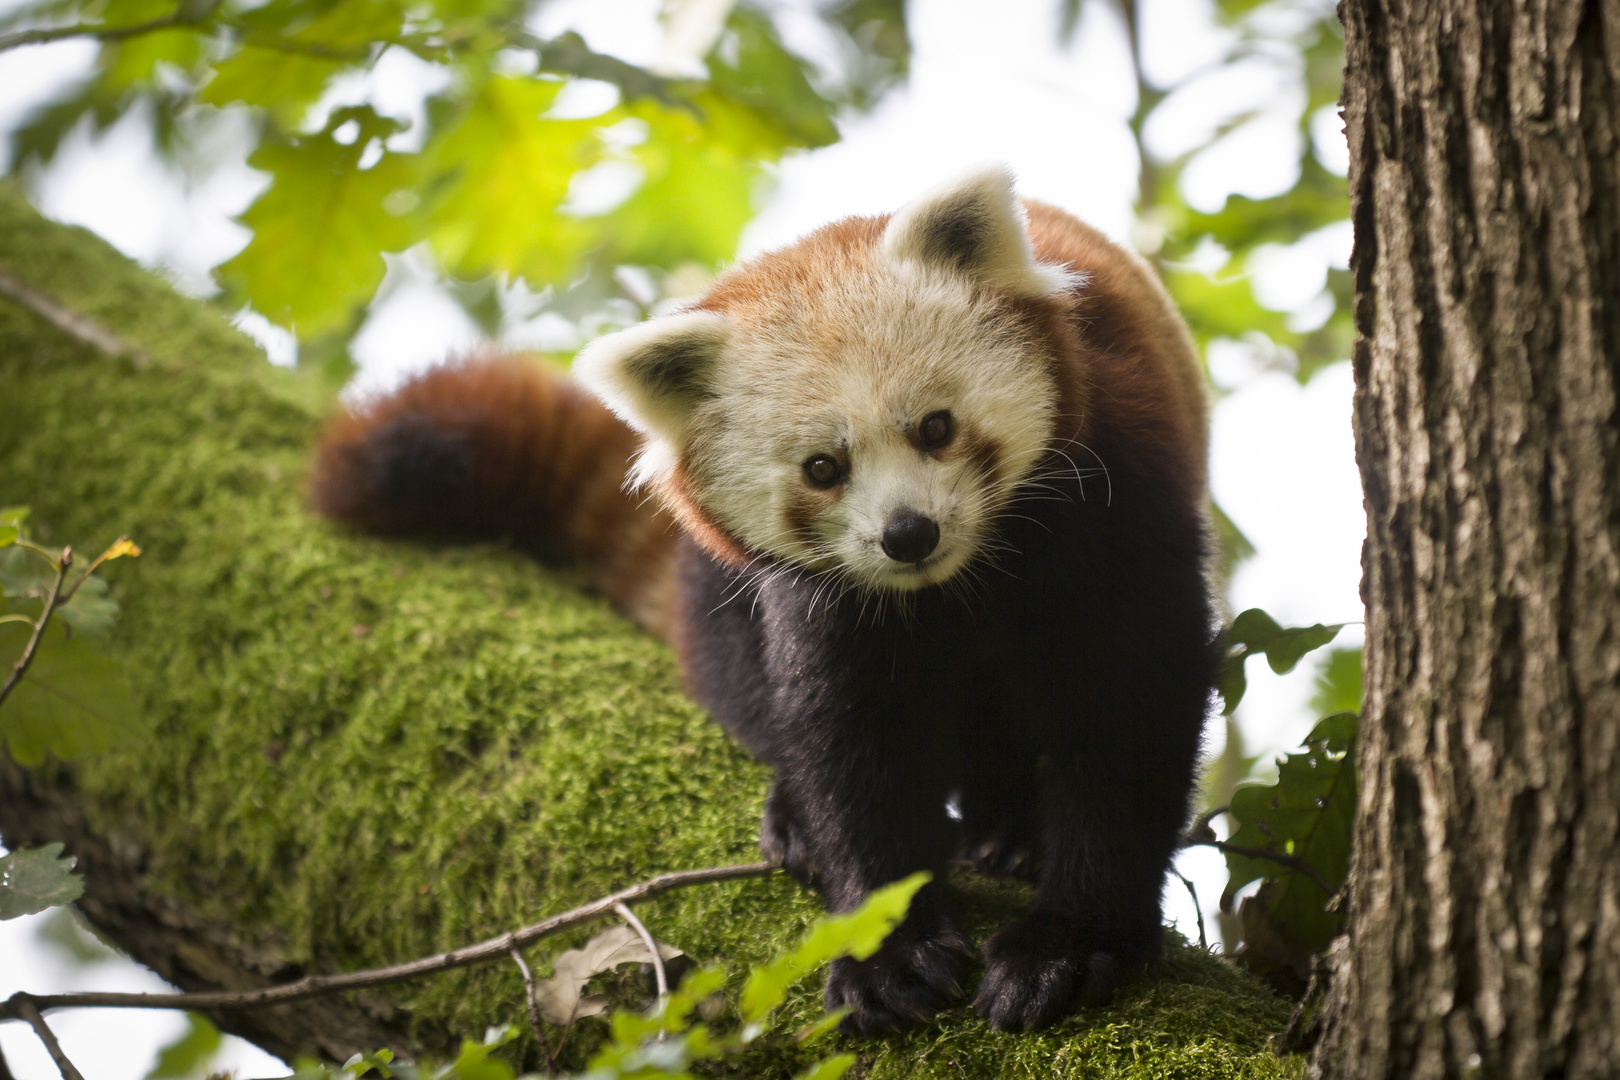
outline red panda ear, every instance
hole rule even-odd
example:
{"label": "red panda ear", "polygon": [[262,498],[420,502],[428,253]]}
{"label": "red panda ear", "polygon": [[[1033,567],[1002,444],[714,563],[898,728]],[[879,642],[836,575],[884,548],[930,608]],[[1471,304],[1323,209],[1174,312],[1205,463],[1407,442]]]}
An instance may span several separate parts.
{"label": "red panda ear", "polygon": [[729,321],[718,312],[694,311],[665,316],[600,338],[586,346],[576,358],[573,369],[576,379],[634,428],[678,450],[684,446],[692,413],[705,398],[712,397],[712,377],[729,335]]}
{"label": "red panda ear", "polygon": [[1024,209],[1013,194],[1013,176],[1006,167],[997,165],[979,169],[903,206],[889,221],[882,242],[883,251],[893,262],[913,262],[963,273],[974,279],[1024,297],[1043,296],[1069,288],[1078,278],[1064,268],[1035,262],[1027,234]]}

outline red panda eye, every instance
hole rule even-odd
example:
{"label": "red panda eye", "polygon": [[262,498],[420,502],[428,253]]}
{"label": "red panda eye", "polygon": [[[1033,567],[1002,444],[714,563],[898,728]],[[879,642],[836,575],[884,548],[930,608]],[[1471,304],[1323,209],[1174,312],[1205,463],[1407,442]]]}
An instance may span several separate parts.
{"label": "red panda eye", "polygon": [[919,426],[919,437],[924,447],[931,450],[941,448],[950,441],[954,432],[951,414],[943,410],[927,416]]}
{"label": "red panda eye", "polygon": [[807,460],[802,467],[811,483],[819,487],[830,487],[843,480],[843,470],[835,459],[827,455],[817,455]]}

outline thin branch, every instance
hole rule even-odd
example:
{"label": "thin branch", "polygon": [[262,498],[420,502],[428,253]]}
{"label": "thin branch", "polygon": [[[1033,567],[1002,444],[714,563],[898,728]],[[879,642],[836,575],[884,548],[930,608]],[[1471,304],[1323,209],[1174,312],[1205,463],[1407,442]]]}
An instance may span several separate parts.
{"label": "thin branch", "polygon": [[537,54],[540,72],[600,80],[617,86],[627,98],[649,97],[671,106],[683,107],[702,117],[701,110],[690,101],[682,80],[666,78],[608,55],[592,51],[578,33],[567,32],[548,40],[521,32],[512,36],[509,43],[512,47],[530,50]]}
{"label": "thin branch", "polygon": [[[661,1008],[668,997],[669,989],[664,962],[661,956],[658,943],[645,926],[626,904],[620,903],[614,906],[615,912],[636,932],[649,952],[655,976],[658,1000],[658,1004]],[[667,1036],[662,1024],[656,1040],[662,1043]]]}
{"label": "thin branch", "polygon": [[42,612],[34,627],[32,635],[4,685],[0,687],[0,704],[4,701],[31,664],[52,614],[58,605],[63,580],[72,562],[71,548],[65,546],[57,562],[57,572],[53,583],[45,597]]}
{"label": "thin branch", "polygon": [[645,926],[626,904],[621,902],[614,905],[614,910],[639,936],[651,955],[651,962],[654,969],[658,997],[662,999],[668,995],[669,989],[665,968],[659,949],[658,943]]}
{"label": "thin branch", "polygon": [[1228,812],[1230,808],[1226,803],[1216,807],[1211,808],[1198,815],[1183,841],[1183,846],[1194,843],[1217,838],[1211,826],[1212,821],[1217,817]]}
{"label": "thin branch", "polygon": [[536,982],[531,970],[525,961],[520,949],[513,947],[510,951],[510,955],[520,970],[525,986],[527,1013],[532,1032],[545,1059],[548,1075],[556,1075],[556,1065],[543,1030],[538,1003]]}
{"label": "thin branch", "polygon": [[769,861],[747,864],[666,873],[574,909],[480,943],[391,967],[330,975],[311,975],[290,983],[255,990],[165,994],[91,992],[44,995],[15,994],[0,1004],[0,1020],[19,1019],[18,1000],[27,999],[43,1009],[92,1006],[199,1010],[252,1007],[283,1003],[333,992],[390,984],[509,956],[511,951],[557,933],[614,914],[617,905],[638,902],[677,888],[721,881],[766,876],[780,869]]}
{"label": "thin branch", "polygon": [[98,23],[83,23],[57,27],[34,28],[0,36],[0,52],[23,46],[47,43],[81,37],[93,37],[103,41],[117,41],[157,31],[192,24],[195,20],[178,10],[173,14],[146,22],[124,26],[109,26]]}
{"label": "thin branch", "polygon": [[[0,268],[0,294],[27,308],[35,314],[69,335],[109,356],[130,358],[139,366],[143,366],[149,361],[141,351],[130,346],[110,331],[89,319],[63,306],[48,296],[25,283],[7,270]],[[7,47],[0,43],[0,51]]]}
{"label": "thin branch", "polygon": [[1236,845],[1221,840],[1184,838],[1183,847],[1200,846],[1211,847],[1223,853],[1271,861],[1306,875],[1330,897],[1336,892],[1313,866],[1297,856],[1267,849]]}
{"label": "thin branch", "polygon": [[141,550],[130,542],[126,534],[120,537],[92,561],[69,588],[62,592],[58,601],[58,607],[70,601],[87,579],[107,562],[125,555],[139,556]]}
{"label": "thin branch", "polygon": [[34,1002],[25,995],[15,995],[13,1000],[21,999],[17,1005],[19,1017],[29,1023],[54,1060],[64,1080],[84,1080],[82,1075],[64,1053],[54,1034],[44,1020]]}
{"label": "thin branch", "polygon": [[1200,949],[1208,952],[1208,945],[1203,914],[1195,886],[1192,880],[1172,867],[1171,872],[1182,881],[1190,896],[1199,930]]}
{"label": "thin branch", "polygon": [[0,1080],[15,1080],[14,1076],[10,1070],[5,1058],[3,1051],[0,1051]]}

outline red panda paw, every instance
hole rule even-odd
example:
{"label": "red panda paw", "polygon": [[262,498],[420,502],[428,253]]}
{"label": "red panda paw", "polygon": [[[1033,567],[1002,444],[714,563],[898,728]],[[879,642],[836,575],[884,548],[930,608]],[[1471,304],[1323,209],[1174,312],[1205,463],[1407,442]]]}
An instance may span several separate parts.
{"label": "red panda paw", "polygon": [[863,962],[846,957],[832,962],[827,975],[826,1000],[828,1009],[847,1008],[850,1012],[839,1025],[847,1034],[872,1035],[915,1027],[962,998],[964,980],[974,960],[964,936],[942,917],[930,933],[917,932],[904,925],[894,931],[875,954]]}
{"label": "red panda paw", "polygon": [[1138,976],[1146,963],[1147,951],[1131,948],[1097,948],[1089,945],[1074,931],[1073,920],[1047,913],[1036,913],[996,933],[984,946],[987,969],[975,996],[974,1006],[999,1031],[1031,1031],[1048,1026],[1076,1008],[1106,1004],[1117,988]]}

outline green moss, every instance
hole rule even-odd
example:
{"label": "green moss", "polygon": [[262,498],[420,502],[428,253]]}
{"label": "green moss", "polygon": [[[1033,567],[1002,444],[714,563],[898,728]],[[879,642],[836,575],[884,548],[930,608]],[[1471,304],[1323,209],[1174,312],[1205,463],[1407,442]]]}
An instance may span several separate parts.
{"label": "green moss", "polygon": [[[272,369],[206,305],[181,298],[85,233],[40,221],[13,186],[0,185],[0,266],[113,329],[143,353],[143,362],[97,355],[12,303],[0,299],[0,503],[30,503],[49,538],[91,546],[128,532],[146,552],[107,571],[124,609],[114,646],[142,702],[140,722],[121,749],[81,764],[76,776],[93,822],[140,845],[156,882],[186,902],[309,970],[349,969],[398,961],[488,936],[664,870],[751,860],[766,776],[683,695],[670,652],[560,576],[502,549],[435,549],[349,537],[310,516],[302,500],[307,456],[326,395],[311,380]],[[993,1034],[965,1007],[902,1039],[856,1042],[865,1076],[1270,1077],[1290,1072],[1267,1048],[1287,1018],[1287,1005],[1216,958],[1184,947],[1116,1002],[1031,1037]],[[758,961],[792,940],[819,908],[813,897],[782,878],[687,889],[645,907],[652,930],[700,960]],[[385,991],[411,1018],[420,1048],[442,1049],[452,1037],[522,1017],[519,985],[508,965],[467,970]],[[966,877],[959,882],[981,930],[1023,899],[1015,887]],[[758,1051],[738,1073],[786,1076],[806,1055],[790,1043]],[[793,1024],[819,1014],[817,986],[805,986],[787,1007]],[[550,954],[589,935],[585,930],[547,943]],[[592,1020],[573,1046],[590,1047]]]}

